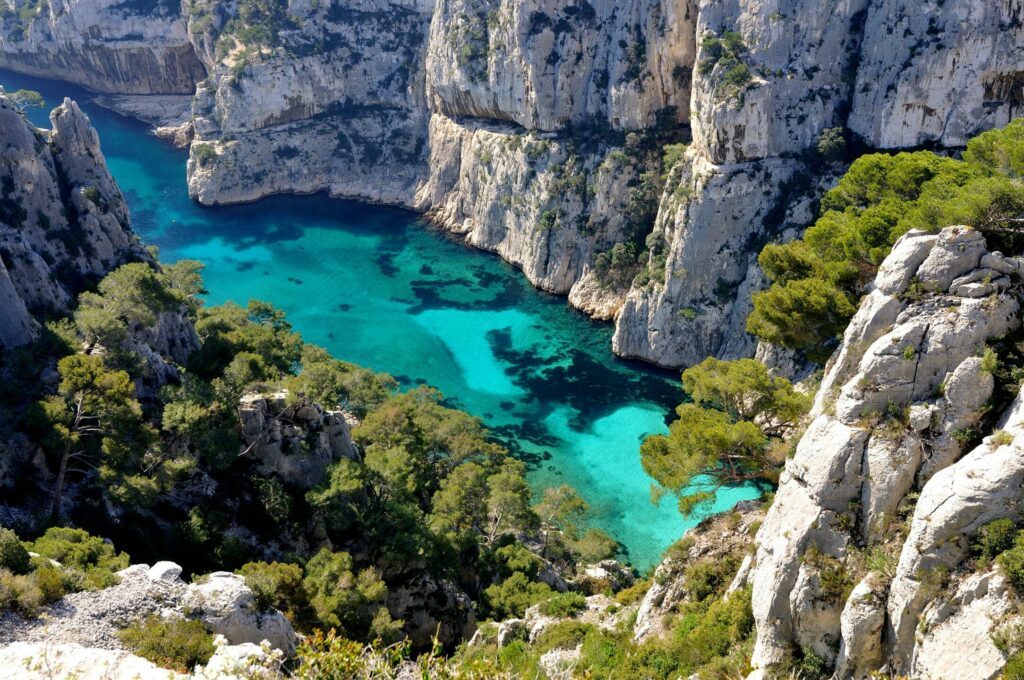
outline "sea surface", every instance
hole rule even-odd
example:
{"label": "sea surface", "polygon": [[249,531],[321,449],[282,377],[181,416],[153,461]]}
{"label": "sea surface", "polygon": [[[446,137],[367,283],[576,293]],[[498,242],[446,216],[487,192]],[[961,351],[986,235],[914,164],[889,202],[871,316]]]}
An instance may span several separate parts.
{"label": "sea surface", "polygon": [[[529,481],[538,495],[545,487],[566,484],[575,487],[590,506],[589,525],[602,528],[622,544],[626,557],[641,570],[656,564],[662,551],[701,518],[682,518],[671,496],[654,505],[649,492],[652,481],[641,468],[639,446],[646,435],[665,432],[673,407],[684,399],[677,375],[618,359],[611,354],[611,325],[595,322],[570,308],[564,299],[535,290],[516,269],[494,256],[456,242],[412,212],[316,196],[279,196],[240,206],[204,208],[188,199],[185,178],[186,153],[155,138],[144,125],[94,105],[88,92],[74,86],[0,71],[0,84],[9,91],[25,87],[43,92],[46,108],[28,112],[34,123],[49,128],[48,111],[70,95],[86,111],[99,133],[103,153],[130,206],[134,230],[148,243],[158,246],[165,263],[187,258],[204,262],[209,304],[262,298],[278,306],[307,341],[324,346],[337,357],[393,375],[405,386],[428,384],[441,390],[450,404],[480,417],[499,440],[529,465]],[[758,494],[752,488],[723,489],[714,505],[717,512]]]}

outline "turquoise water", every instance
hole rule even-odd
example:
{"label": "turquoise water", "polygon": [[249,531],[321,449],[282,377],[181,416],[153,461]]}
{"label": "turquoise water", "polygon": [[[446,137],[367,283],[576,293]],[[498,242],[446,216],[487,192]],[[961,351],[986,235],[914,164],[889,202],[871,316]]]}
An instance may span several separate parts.
{"label": "turquoise water", "polygon": [[[651,479],[642,471],[638,448],[645,435],[666,431],[666,417],[681,399],[677,376],[616,359],[611,352],[611,327],[588,319],[568,307],[564,299],[536,292],[520,273],[497,258],[452,241],[410,212],[314,196],[268,198],[251,205],[204,208],[187,199],[184,153],[157,140],[142,125],[89,103],[89,94],[73,86],[0,72],[0,83],[8,89],[29,88],[43,92],[49,109],[67,95],[76,99],[98,129],[105,157],[131,208],[133,228],[146,242],[159,246],[163,261],[191,258],[203,261],[210,303],[264,299],[283,309],[307,341],[322,345],[338,357],[394,375],[405,385],[429,384],[440,389],[451,404],[479,416],[514,453],[529,464],[531,484],[537,492],[550,485],[571,484],[591,506],[593,523],[623,543],[628,558],[641,569],[656,563],[662,551],[697,520],[683,520],[670,497],[655,506],[650,499]],[[723,510],[757,492],[743,488],[722,491],[714,509]],[[46,111],[31,111],[32,121],[48,127]]]}

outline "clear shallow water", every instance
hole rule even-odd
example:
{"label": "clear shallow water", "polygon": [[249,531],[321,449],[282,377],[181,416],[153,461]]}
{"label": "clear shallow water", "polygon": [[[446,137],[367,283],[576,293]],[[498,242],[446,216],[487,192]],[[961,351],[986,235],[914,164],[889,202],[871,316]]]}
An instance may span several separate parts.
{"label": "clear shallow water", "polygon": [[[625,546],[630,560],[641,569],[649,567],[698,518],[682,519],[671,497],[654,506],[650,500],[650,479],[641,468],[638,446],[646,435],[666,431],[666,417],[681,399],[677,376],[616,359],[610,351],[611,329],[571,310],[563,299],[538,292],[514,269],[494,256],[457,244],[409,212],[314,196],[269,198],[251,205],[204,208],[187,199],[184,153],[157,140],[140,124],[90,104],[88,93],[74,86],[0,72],[0,86],[41,90],[48,107],[28,114],[37,125],[48,126],[48,110],[70,95],[86,110],[99,133],[105,157],[131,208],[133,227],[146,242],[158,246],[165,262],[188,258],[204,261],[210,303],[264,299],[283,309],[306,340],[324,346],[336,356],[396,376],[404,385],[429,384],[441,390],[451,404],[477,415],[518,456],[530,464],[530,482],[536,491],[555,484],[572,484],[592,507],[592,524],[605,530]],[[714,510],[726,510],[737,501],[757,496],[752,488],[721,491]]]}

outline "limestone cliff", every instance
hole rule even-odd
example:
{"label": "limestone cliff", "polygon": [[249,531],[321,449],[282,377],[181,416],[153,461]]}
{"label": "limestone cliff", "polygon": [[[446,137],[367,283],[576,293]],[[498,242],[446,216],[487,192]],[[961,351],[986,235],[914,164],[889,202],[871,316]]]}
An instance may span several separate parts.
{"label": "limestone cliff", "polygon": [[964,3],[845,0],[827,5],[801,0],[731,0],[702,2],[697,13],[698,50],[694,67],[692,109],[693,146],[675,181],[669,183],[658,222],[668,244],[668,256],[652,252],[651,264],[665,268],[664,282],[634,286],[619,317],[615,337],[615,352],[665,365],[691,364],[710,354],[727,357],[752,354],[755,345],[743,333],[751,292],[762,284],[754,259],[763,243],[807,224],[813,213],[791,207],[818,197],[829,175],[815,149],[825,129],[847,129],[869,147],[894,149],[920,146],[959,147],[972,135],[1019,115],[1020,71],[1024,63],[1021,3]]}
{"label": "limestone cliff", "polygon": [[188,166],[189,193],[205,204],[240,202],[282,192],[306,193],[320,191],[382,203],[409,204],[426,164],[427,116],[422,75],[430,7],[414,0],[396,3],[379,0],[340,3],[294,2],[289,5],[290,27],[280,30],[274,47],[249,46],[238,36],[227,7],[215,2],[199,3],[190,18],[189,31],[196,48],[210,69],[210,77],[198,87],[193,107],[195,134]]}
{"label": "limestone cliff", "polygon": [[598,317],[611,318],[621,303],[621,293],[598,280],[593,267],[594,256],[630,239],[643,239],[647,229],[643,213],[655,206],[643,207],[645,191],[655,198],[651,175],[659,162],[657,150],[637,139],[627,141],[619,135],[603,138],[599,135],[529,132],[517,127],[470,120],[456,121],[435,113],[430,126],[430,177],[420,185],[413,204],[451,231],[464,236],[469,244],[499,253],[504,259],[519,266],[534,285],[551,292],[569,295],[574,305]]}
{"label": "limestone cliff", "polygon": [[648,129],[660,124],[686,122],[689,117],[689,83],[695,48],[696,7],[692,0],[628,0],[624,3],[606,0],[540,2],[536,0],[439,0],[435,7],[426,62],[427,92],[433,111],[449,117],[461,116],[514,122],[528,129],[552,130],[598,124],[615,129]]}
{"label": "limestone cliff", "polygon": [[264,394],[256,392],[243,395],[238,409],[243,447],[240,454],[260,461],[260,473],[266,475],[274,474],[284,482],[307,490],[322,482],[331,463],[342,458],[357,458],[349,427],[356,422],[354,417],[342,411],[326,411],[318,404],[301,402],[289,404],[287,390]]}
{"label": "limestone cliff", "polygon": [[48,78],[68,80],[100,92],[147,94],[191,94],[205,72],[188,39],[182,8],[179,3],[169,0],[142,2],[135,0],[47,0],[29,3],[12,0],[1,0],[0,5],[0,67]]}
{"label": "limestone cliff", "polygon": [[0,290],[2,297],[0,343],[8,347],[24,344],[34,336],[38,325],[32,316],[65,311],[86,282],[95,280],[126,261],[149,258],[130,229],[127,206],[105,164],[96,133],[77,105],[68,99],[51,114],[52,131],[35,129],[6,98],[0,95],[0,136],[6,144],[0,169]]}
{"label": "limestone cliff", "polygon": [[959,147],[980,130],[1004,125],[1024,112],[1024,32],[1019,28],[1024,8],[1019,1],[967,3],[893,1],[871,4],[867,14],[852,109],[848,126],[874,147],[887,149],[931,145]]}
{"label": "limestone cliff", "polygon": [[[989,635],[1011,617],[1006,584],[998,574],[973,577],[965,564],[969,545],[983,525],[999,518],[1024,519],[1019,490],[1024,478],[1020,398],[1003,414],[983,420],[987,404],[998,403],[991,367],[981,358],[986,347],[1019,327],[1022,262],[987,250],[984,237],[969,227],[951,227],[936,235],[912,231],[900,239],[882,267],[827,368],[805,433],[782,475],[777,495],[757,536],[756,564],[751,575],[757,635],[752,664],[763,669],[808,649],[835,666],[839,677],[861,677],[886,665],[895,674],[934,677],[991,677],[1006,660]],[[978,650],[966,675],[958,674],[945,645]],[[1000,429],[969,450],[973,432],[994,426]],[[953,579],[945,594],[935,586],[936,573]]]}
{"label": "limestone cliff", "polygon": [[[504,0],[441,0],[395,10],[365,1],[346,15],[351,25],[388,43],[397,21],[410,36],[399,53],[405,80],[393,77],[395,64],[329,21],[330,10],[290,10],[302,18],[295,36],[326,30],[360,59],[362,85],[308,63],[339,59],[328,49],[315,56],[298,56],[289,42],[227,76],[224,68],[233,58],[222,55],[216,89],[200,89],[190,176],[193,193],[204,202],[243,200],[275,191],[320,191],[412,206],[479,247],[498,252],[545,290],[569,294],[571,304],[602,318],[616,318],[615,352],[668,366],[689,365],[708,356],[750,356],[756,345],[743,331],[752,292],[764,284],[754,258],[764,242],[798,232],[813,219],[815,200],[838,169],[820,158],[815,146],[826,129],[848,129],[847,137],[872,147],[960,146],[970,134],[1007,121],[1017,107],[1022,31],[1014,28],[1021,9],[1012,4],[969,9],[938,3],[919,16],[906,3],[845,0],[828,9],[806,0],[688,2],[641,0],[625,3],[562,1],[554,5]],[[621,172],[599,173],[625,144],[607,132],[640,130],[660,144],[690,140],[685,124],[692,124],[692,145],[675,168],[662,169],[649,157]],[[628,192],[643,173],[667,174],[657,216],[631,226]],[[643,252],[641,262],[613,283],[596,275],[596,258],[621,242]],[[311,91],[332,92],[343,87],[348,102],[379,107],[371,125],[364,109],[327,121]],[[553,191],[565,169],[585,191]],[[349,143],[327,155],[339,125]],[[402,111],[401,122],[387,119],[390,111]]]}
{"label": "limestone cliff", "polygon": [[[80,39],[67,37],[106,18],[90,46],[150,47],[143,73],[118,67],[107,88],[127,92],[164,91],[153,83],[185,70],[198,82],[190,123],[163,130],[166,136],[190,147],[189,192],[204,204],[248,201],[277,192],[318,192],[416,208],[474,244],[514,262],[539,288],[568,295],[570,303],[600,318],[616,319],[615,352],[667,366],[689,365],[711,354],[728,357],[754,354],[755,343],[744,331],[751,293],[764,284],[755,260],[763,243],[797,234],[814,218],[815,201],[844,164],[821,157],[816,148],[826,130],[846,138],[851,155],[872,148],[959,147],[974,133],[1005,123],[1020,112],[1024,43],[1020,2],[969,3],[843,0],[826,5],[808,0],[557,0],[345,0],[274,2],[267,16],[242,19],[240,4],[198,0],[184,11],[160,5],[143,12],[133,5],[84,0],[55,9],[45,4],[28,24],[25,40],[4,42],[0,64],[35,73],[32,60],[61,65],[59,75],[84,82],[112,69],[77,65]],[[639,216],[631,196],[652,186],[662,194],[659,208]],[[669,168],[661,168],[656,147],[685,141],[691,148]],[[169,66],[165,57],[189,40],[185,50],[202,69]],[[616,245],[628,246],[629,260],[609,276],[607,264]],[[105,31],[124,33],[125,40],[104,42]],[[21,20],[9,15],[3,26],[10,34]]]}

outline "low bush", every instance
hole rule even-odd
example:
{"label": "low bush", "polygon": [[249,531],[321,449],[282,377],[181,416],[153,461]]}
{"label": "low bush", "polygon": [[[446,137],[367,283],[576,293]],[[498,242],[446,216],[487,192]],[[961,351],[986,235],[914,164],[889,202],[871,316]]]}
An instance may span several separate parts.
{"label": "low bush", "polygon": [[302,587],[303,571],[298,565],[282,563],[251,562],[244,565],[239,571],[254,594],[257,606],[260,611],[278,609],[285,613],[291,620],[295,619],[306,606],[306,600]]}
{"label": "low bush", "polygon": [[44,603],[43,595],[32,576],[14,574],[6,570],[0,570],[0,612],[7,611],[13,611],[27,618],[33,618],[38,615]]}
{"label": "low bush", "polygon": [[30,557],[27,550],[13,531],[0,527],[0,569],[5,569],[15,574],[26,574],[30,569]]}
{"label": "low bush", "polygon": [[1001,519],[992,522],[982,527],[972,547],[973,551],[983,563],[987,563],[994,559],[1000,554],[1013,547],[1016,530],[1014,522],[1009,519]]}
{"label": "low bush", "polygon": [[543,583],[532,581],[522,572],[516,572],[500,583],[489,586],[484,592],[484,600],[487,605],[491,618],[498,620],[510,618],[520,618],[524,615],[527,608],[550,597],[552,592],[550,587]]}
{"label": "low bush", "polygon": [[563,618],[566,617],[572,617],[586,609],[586,599],[583,595],[574,592],[558,593],[540,604],[540,610],[544,615]]}
{"label": "low bush", "polygon": [[582,642],[589,632],[595,629],[594,625],[568,620],[553,624],[544,629],[538,637],[535,643],[535,649],[541,653],[556,649],[573,649]]}
{"label": "low bush", "polygon": [[719,594],[729,583],[738,568],[737,560],[730,555],[722,559],[708,560],[697,562],[688,566],[685,571],[685,585],[693,601],[699,602]]}
{"label": "low bush", "polygon": [[1012,585],[1019,594],[1024,594],[1024,532],[1019,532],[1012,548],[1001,553],[995,560],[1010,581]]}
{"label": "low bush", "polygon": [[181,672],[187,672],[197,665],[207,663],[215,650],[212,636],[200,620],[166,619],[152,615],[145,619],[133,623],[119,632],[119,637],[128,649],[162,667]]}
{"label": "low bush", "polygon": [[1024,680],[1024,651],[1013,654],[1008,658],[1003,671],[1003,676],[1004,680]]}
{"label": "low bush", "polygon": [[128,567],[130,560],[126,553],[118,553],[112,544],[99,537],[92,536],[84,530],[66,527],[52,527],[41,537],[29,545],[30,550],[58,562],[67,570],[78,570],[83,576],[82,580],[84,588],[95,589],[109,587],[120,582],[115,572]]}

